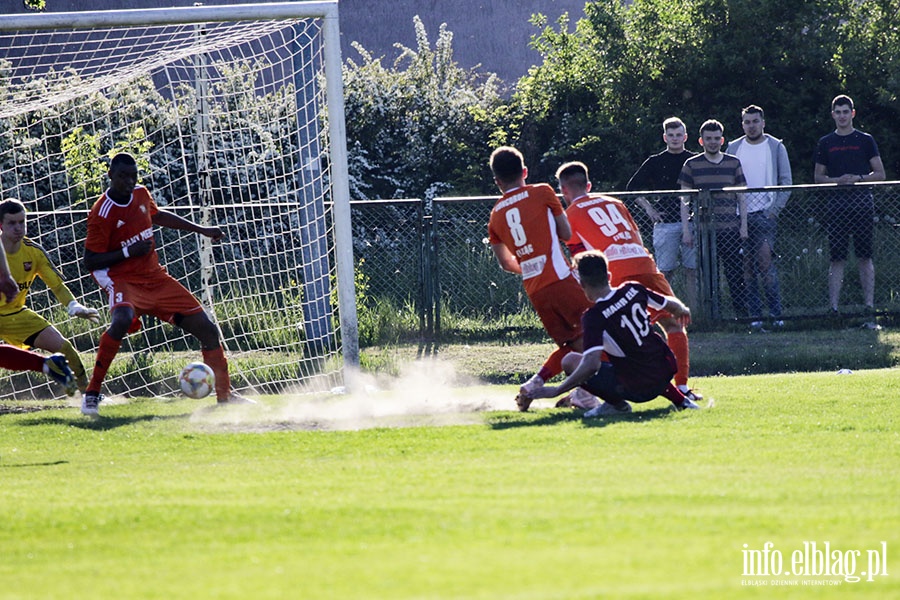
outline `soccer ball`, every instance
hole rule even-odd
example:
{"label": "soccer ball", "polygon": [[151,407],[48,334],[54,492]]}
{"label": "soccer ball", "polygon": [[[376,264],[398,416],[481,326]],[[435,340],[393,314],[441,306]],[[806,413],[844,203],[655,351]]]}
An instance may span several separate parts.
{"label": "soccer ball", "polygon": [[215,387],[215,376],[211,368],[202,362],[194,362],[185,366],[179,378],[179,384],[181,389],[185,395],[191,398],[198,399],[208,396]]}

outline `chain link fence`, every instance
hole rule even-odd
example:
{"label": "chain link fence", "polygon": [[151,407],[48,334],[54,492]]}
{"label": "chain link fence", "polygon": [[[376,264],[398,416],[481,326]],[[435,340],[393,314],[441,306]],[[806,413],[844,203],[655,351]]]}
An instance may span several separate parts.
{"label": "chain link fence", "polygon": [[[828,229],[852,224],[855,219],[864,229],[854,237],[862,237],[871,218],[874,271],[874,305],[877,315],[900,315],[900,182],[885,182],[850,188],[818,185],[728,189],[726,193],[790,193],[787,203],[777,219],[771,271],[759,273],[752,239],[741,239],[740,232],[718,229],[709,209],[711,190],[681,194],[692,206],[698,257],[698,306],[692,307],[697,325],[714,328],[730,322],[750,323],[761,319],[797,322],[830,316],[829,275],[831,252]],[[500,271],[487,239],[487,221],[497,196],[416,200],[352,202],[355,253],[361,312],[365,314],[365,304],[383,300],[400,312],[413,313],[415,324],[406,334],[430,341],[453,335],[458,322],[476,320],[488,324],[519,315],[519,326],[540,329],[518,276]],[[865,304],[853,242],[849,244],[839,309],[846,316],[872,317]],[[609,192],[627,204],[640,228],[645,246],[653,251],[653,225],[634,199],[641,195],[651,202],[666,192]],[[688,297],[683,268],[672,271],[671,283],[677,296]],[[781,314],[774,314],[768,293],[773,275],[777,278]],[[760,215],[749,215],[751,235]],[[757,291],[755,300],[746,292],[753,285]]]}

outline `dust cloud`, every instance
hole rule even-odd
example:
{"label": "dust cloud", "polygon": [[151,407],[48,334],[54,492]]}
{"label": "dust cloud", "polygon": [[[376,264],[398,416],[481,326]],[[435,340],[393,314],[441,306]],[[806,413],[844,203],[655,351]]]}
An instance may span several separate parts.
{"label": "dust cloud", "polygon": [[233,406],[198,411],[191,420],[202,427],[233,431],[318,430],[330,431],[366,429],[380,427],[444,426],[485,423],[485,412],[516,410],[514,387],[488,385],[461,377],[451,363],[430,359],[409,363],[397,378],[373,377],[359,372],[345,373],[346,385],[324,392],[313,393],[303,390],[296,393],[261,399],[259,404],[251,406]]}

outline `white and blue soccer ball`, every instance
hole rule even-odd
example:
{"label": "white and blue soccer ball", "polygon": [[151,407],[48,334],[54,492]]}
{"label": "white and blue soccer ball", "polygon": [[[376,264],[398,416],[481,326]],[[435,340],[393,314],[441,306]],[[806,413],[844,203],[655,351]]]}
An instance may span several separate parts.
{"label": "white and blue soccer ball", "polygon": [[182,391],[186,396],[196,399],[205,398],[212,392],[215,387],[215,376],[211,368],[203,362],[193,362],[185,366],[179,378],[179,384]]}

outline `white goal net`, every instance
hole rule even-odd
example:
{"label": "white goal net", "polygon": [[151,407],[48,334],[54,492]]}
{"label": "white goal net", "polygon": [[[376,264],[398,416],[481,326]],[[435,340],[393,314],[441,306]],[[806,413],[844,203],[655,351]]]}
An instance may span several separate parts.
{"label": "white goal net", "polygon": [[[357,361],[356,331],[343,118],[343,108],[336,1],[11,16],[0,17],[0,197],[19,199],[28,209],[28,235],[49,253],[76,298],[105,316],[99,325],[71,318],[40,282],[31,289],[27,305],[47,318],[78,347],[88,371],[93,367],[97,341],[108,324],[108,301],[81,264],[88,210],[106,186],[109,157],[124,150],[137,156],[141,180],[159,206],[191,220],[220,227],[227,236],[218,244],[191,233],[157,228],[156,239],[161,264],[199,298],[221,330],[235,388],[263,393],[322,390],[343,384],[343,367]],[[144,316],[142,331],[126,338],[104,384],[108,394],[164,396],[177,392],[176,375],[186,363],[201,359],[198,342],[172,325]],[[60,394],[41,375],[0,372],[0,398],[30,399]]]}

